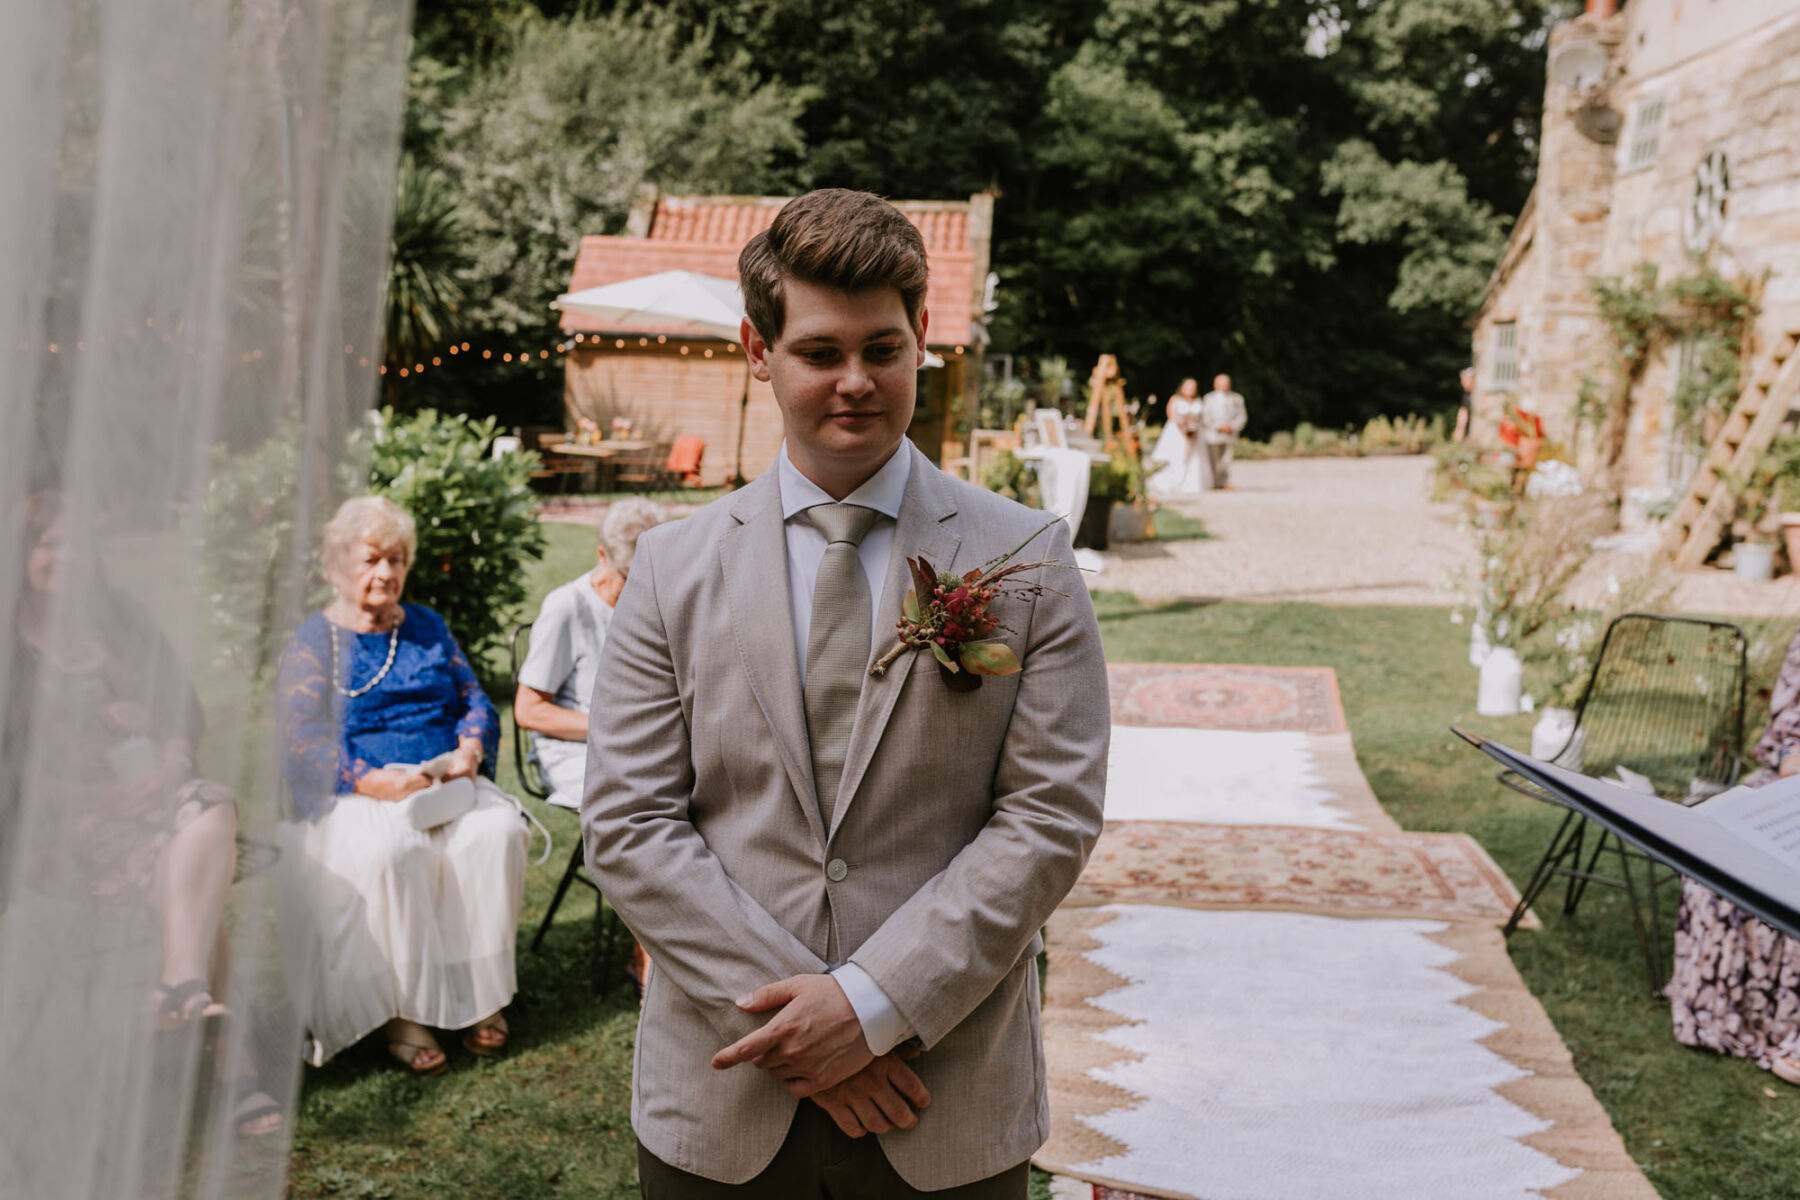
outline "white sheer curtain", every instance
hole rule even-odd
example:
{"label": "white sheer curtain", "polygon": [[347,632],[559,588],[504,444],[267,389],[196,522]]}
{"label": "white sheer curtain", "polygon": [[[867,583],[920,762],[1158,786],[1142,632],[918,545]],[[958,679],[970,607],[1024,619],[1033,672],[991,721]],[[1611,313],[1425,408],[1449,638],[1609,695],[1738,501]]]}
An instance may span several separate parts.
{"label": "white sheer curtain", "polygon": [[[375,396],[379,320],[406,52],[407,0],[9,0],[0,10],[0,1196],[66,1199],[282,1195],[301,1034],[284,1000],[267,847],[283,801],[271,697],[272,660],[302,606],[320,518],[344,479],[344,431]],[[158,1015],[179,975],[199,978],[217,1005]]]}

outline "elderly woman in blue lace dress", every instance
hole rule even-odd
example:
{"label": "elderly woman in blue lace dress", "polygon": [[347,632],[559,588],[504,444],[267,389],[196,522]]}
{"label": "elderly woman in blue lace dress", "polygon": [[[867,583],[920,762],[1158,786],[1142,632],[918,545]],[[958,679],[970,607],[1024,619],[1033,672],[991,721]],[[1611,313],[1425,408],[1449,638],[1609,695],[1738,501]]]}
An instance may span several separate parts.
{"label": "elderly woman in blue lace dress", "polygon": [[[1683,879],[1672,976],[1665,992],[1671,1000],[1674,1035],[1679,1042],[1749,1059],[1789,1083],[1800,1084],[1800,944],[1692,879]],[[1742,782],[1752,788],[1800,773],[1800,638],[1797,634],[1788,650],[1771,695],[1770,721],[1751,755],[1762,767]]]}
{"label": "elderly woman in blue lace dress", "polygon": [[[465,1049],[484,1056],[500,1052],[508,1036],[502,1010],[515,993],[515,936],[522,896],[527,836],[517,803],[490,782],[499,729],[497,714],[441,616],[400,599],[417,540],[412,517],[384,497],[360,497],[345,502],[324,530],[322,561],[336,597],[297,630],[284,654],[280,677],[287,773],[296,819],[287,829],[293,974],[316,1065],[379,1028],[391,1054],[415,1074],[436,1074],[448,1065],[431,1029],[462,1030]],[[471,780],[473,806],[425,829],[410,799],[444,780]]]}

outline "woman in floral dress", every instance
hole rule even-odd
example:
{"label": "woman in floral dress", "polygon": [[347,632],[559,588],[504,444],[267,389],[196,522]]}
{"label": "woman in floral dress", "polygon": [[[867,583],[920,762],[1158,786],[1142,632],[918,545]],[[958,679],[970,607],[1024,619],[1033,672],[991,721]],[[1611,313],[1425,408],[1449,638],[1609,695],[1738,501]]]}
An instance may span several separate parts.
{"label": "woman in floral dress", "polygon": [[[1672,977],[1665,991],[1671,1001],[1674,1034],[1678,1042],[1750,1059],[1789,1083],[1800,1084],[1800,944],[1689,878],[1684,879]],[[1762,767],[1743,781],[1746,786],[1760,786],[1800,772],[1800,637],[1798,633],[1788,650],[1771,697],[1771,719],[1752,755]]]}

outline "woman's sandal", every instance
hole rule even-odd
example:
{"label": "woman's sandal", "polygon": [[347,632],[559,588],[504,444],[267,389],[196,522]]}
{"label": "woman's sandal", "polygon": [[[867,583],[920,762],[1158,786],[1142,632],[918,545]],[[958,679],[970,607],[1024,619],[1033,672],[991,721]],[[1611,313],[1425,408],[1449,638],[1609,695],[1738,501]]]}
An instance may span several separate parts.
{"label": "woman's sandal", "polygon": [[263,1090],[257,1075],[240,1076],[234,1089],[234,1099],[231,1119],[238,1134],[244,1137],[264,1137],[281,1129],[285,1119],[279,1104]]}
{"label": "woman's sandal", "polygon": [[462,1038],[463,1047],[473,1054],[484,1057],[494,1057],[500,1055],[506,1047],[509,1030],[503,1015],[498,1013],[466,1030]]}
{"label": "woman's sandal", "polygon": [[194,978],[175,984],[159,984],[153,996],[156,1029],[161,1032],[171,1032],[182,1028],[197,1020],[204,1020],[210,1024],[220,1022],[229,1015],[228,1010],[214,999],[205,980]]}
{"label": "woman's sandal", "polygon": [[[422,1027],[408,1021],[419,1033],[413,1034],[411,1030],[402,1030],[400,1037],[391,1032],[387,1034],[387,1048],[390,1055],[404,1066],[414,1077],[428,1077],[438,1075],[448,1070],[449,1065],[447,1057],[442,1050]],[[421,1065],[420,1059],[428,1055],[436,1055],[435,1062],[429,1059]],[[413,1038],[423,1034],[425,1041],[408,1040],[409,1033]]]}

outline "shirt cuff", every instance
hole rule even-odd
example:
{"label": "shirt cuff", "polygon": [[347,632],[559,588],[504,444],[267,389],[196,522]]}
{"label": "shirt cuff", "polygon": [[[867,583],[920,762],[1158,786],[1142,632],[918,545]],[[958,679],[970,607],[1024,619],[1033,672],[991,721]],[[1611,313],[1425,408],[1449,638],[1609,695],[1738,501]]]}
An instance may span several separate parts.
{"label": "shirt cuff", "polygon": [[831,977],[837,981],[857,1016],[870,1052],[878,1057],[914,1034],[888,996],[864,969],[853,963],[845,963],[831,972]]}

